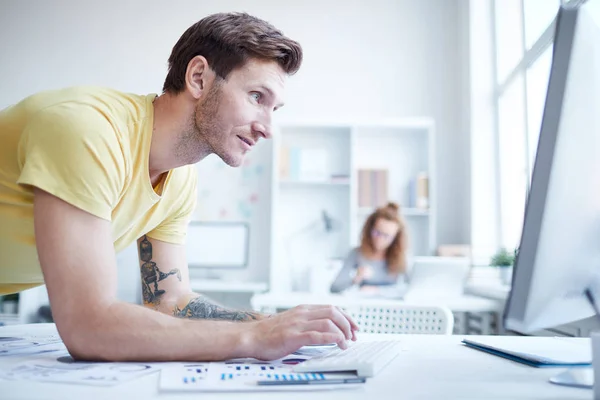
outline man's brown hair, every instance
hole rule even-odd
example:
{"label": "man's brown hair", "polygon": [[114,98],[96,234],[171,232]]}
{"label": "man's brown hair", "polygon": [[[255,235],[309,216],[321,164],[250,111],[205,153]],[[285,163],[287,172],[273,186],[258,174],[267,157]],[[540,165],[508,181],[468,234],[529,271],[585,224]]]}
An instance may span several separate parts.
{"label": "man's brown hair", "polygon": [[248,59],[253,58],[276,61],[287,74],[292,75],[299,69],[302,61],[302,49],[299,43],[283,35],[283,33],[267,22],[246,13],[218,13],[205,17],[186,30],[175,45],[169,58],[169,70],[162,91],[176,94],[184,90],[185,84],[185,76],[188,64],[193,57],[200,55],[206,58],[210,67],[220,78],[225,79],[231,71],[243,65]]}

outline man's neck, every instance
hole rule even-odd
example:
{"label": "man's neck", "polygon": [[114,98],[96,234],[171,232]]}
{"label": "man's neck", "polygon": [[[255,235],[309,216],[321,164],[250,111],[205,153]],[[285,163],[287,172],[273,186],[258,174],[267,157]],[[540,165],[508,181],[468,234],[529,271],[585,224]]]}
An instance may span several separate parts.
{"label": "man's neck", "polygon": [[175,149],[178,141],[182,136],[186,129],[189,129],[189,116],[193,114],[193,102],[186,101],[185,94],[177,95],[173,95],[166,92],[155,98],[153,103],[154,111],[153,131],[152,136],[149,159],[150,180],[155,184],[159,181],[162,175],[170,170],[188,164],[185,160],[178,159]]}

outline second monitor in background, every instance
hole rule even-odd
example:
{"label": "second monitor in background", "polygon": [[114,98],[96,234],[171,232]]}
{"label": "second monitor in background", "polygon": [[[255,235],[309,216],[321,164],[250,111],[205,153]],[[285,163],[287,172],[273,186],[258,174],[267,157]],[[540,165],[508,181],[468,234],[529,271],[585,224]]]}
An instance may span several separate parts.
{"label": "second monitor in background", "polygon": [[242,222],[202,222],[192,221],[188,228],[187,247],[186,245],[187,257],[187,261],[190,268],[214,269],[237,269],[246,268],[248,264],[249,252],[249,227],[248,223]]}

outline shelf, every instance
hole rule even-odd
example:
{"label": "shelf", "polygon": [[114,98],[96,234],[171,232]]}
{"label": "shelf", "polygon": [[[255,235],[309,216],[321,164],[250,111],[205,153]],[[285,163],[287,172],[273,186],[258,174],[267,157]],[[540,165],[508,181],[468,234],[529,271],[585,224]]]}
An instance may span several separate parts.
{"label": "shelf", "polygon": [[[404,216],[421,216],[425,217],[429,216],[429,210],[427,209],[413,208],[401,208],[401,214]],[[363,215],[367,215],[371,214],[374,210],[374,208],[372,207],[361,207],[358,209],[358,213],[362,216]]]}
{"label": "shelf", "polygon": [[298,185],[299,186],[305,185],[324,186],[347,186],[351,183],[349,179],[329,180],[293,180],[286,179],[278,181],[281,185],[290,186]]}

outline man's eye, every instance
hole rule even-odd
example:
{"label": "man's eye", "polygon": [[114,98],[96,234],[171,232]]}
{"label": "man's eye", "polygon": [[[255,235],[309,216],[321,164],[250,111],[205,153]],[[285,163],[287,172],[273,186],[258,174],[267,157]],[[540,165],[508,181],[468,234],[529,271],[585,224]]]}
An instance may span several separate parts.
{"label": "man's eye", "polygon": [[260,100],[261,96],[262,95],[258,92],[253,92],[250,94],[253,99],[258,102]]}

